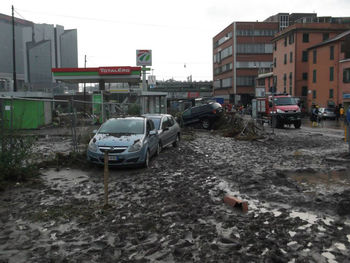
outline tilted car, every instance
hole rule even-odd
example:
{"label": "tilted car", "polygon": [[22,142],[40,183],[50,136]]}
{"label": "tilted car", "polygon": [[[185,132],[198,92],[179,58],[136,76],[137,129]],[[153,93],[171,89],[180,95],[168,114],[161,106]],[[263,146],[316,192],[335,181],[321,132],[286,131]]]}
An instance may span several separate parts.
{"label": "tilted car", "polygon": [[163,148],[171,144],[175,147],[177,146],[180,140],[181,136],[181,130],[179,125],[174,118],[174,117],[168,114],[146,114],[142,116],[144,116],[151,119],[154,123],[156,128],[158,131],[159,140],[160,148]]}
{"label": "tilted car", "polygon": [[160,151],[159,144],[159,139],[154,124],[152,120],[144,117],[128,117],[124,118],[113,118],[103,123],[91,140],[88,146],[87,153],[87,160],[96,164],[104,164],[104,153],[108,150],[108,155],[109,165],[113,166],[130,165],[134,165],[148,167],[150,158],[154,155],[158,155]]}
{"label": "tilted car", "polygon": [[218,120],[223,112],[223,108],[222,108],[221,104],[214,102],[210,102],[210,103],[192,107],[184,111],[182,115],[182,119],[185,126],[188,125],[196,123],[200,123],[202,128],[206,129],[210,129],[215,121]]}

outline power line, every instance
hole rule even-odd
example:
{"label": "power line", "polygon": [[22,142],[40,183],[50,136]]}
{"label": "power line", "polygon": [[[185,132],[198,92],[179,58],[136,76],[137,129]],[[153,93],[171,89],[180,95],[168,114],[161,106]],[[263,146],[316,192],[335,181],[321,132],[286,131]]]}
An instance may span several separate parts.
{"label": "power line", "polygon": [[187,29],[208,31],[208,28],[191,27],[185,26],[164,25],[158,24],[137,23],[131,22],[127,22],[118,20],[106,19],[90,17],[86,17],[76,16],[67,15],[51,13],[34,11],[19,9],[22,12],[37,14],[47,15],[52,16],[68,18],[81,20],[98,21],[98,22],[113,23],[123,24],[139,26],[153,27],[166,28]]}

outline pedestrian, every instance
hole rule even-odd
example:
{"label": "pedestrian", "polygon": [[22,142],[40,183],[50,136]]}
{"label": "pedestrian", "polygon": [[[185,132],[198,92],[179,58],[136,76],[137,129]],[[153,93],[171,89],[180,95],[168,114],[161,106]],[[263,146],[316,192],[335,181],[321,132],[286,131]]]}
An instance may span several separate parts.
{"label": "pedestrian", "polygon": [[343,118],[344,116],[344,109],[343,105],[340,104],[339,110],[340,118]]}
{"label": "pedestrian", "polygon": [[340,110],[338,106],[336,106],[334,111],[336,116],[336,120],[339,121],[340,114]]}
{"label": "pedestrian", "polygon": [[310,120],[312,123],[312,127],[316,127],[317,126],[318,118],[318,109],[317,109],[315,104],[312,105]]}

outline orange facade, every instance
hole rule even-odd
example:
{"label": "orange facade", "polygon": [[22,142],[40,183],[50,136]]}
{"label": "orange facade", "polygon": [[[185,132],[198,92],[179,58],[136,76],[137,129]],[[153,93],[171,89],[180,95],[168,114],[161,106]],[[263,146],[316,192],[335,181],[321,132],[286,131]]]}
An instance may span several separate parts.
{"label": "orange facade", "polygon": [[[301,98],[305,105],[307,101],[310,88],[309,86],[312,75],[309,70],[310,58],[312,63],[312,57],[308,51],[309,48],[337,35],[342,32],[350,28],[350,25],[346,24],[316,23],[310,23],[306,24],[295,24],[278,33],[273,40],[275,47],[273,56],[275,64],[273,71],[276,84],[276,88],[277,92],[286,92]],[[319,60],[324,55],[319,55]]]}
{"label": "orange facade", "polygon": [[308,62],[309,70],[309,74],[308,85],[309,89],[308,96],[308,105],[316,104],[322,107],[331,107],[336,105],[341,104],[342,98],[339,83],[339,77],[338,79],[339,71],[340,49],[340,42],[333,42],[328,44],[320,46],[315,48],[311,48],[308,53],[310,58]]}

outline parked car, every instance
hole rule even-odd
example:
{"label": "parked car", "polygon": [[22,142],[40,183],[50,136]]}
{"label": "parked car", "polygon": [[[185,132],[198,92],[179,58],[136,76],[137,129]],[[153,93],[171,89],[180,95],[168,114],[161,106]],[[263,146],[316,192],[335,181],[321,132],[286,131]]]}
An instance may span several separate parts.
{"label": "parked car", "polygon": [[152,120],[154,120],[153,121],[158,132],[159,140],[160,147],[161,149],[171,144],[175,147],[177,146],[180,140],[181,136],[181,130],[179,125],[174,118],[174,117],[168,114],[146,114],[142,116],[144,116]]}
{"label": "parked car", "polygon": [[332,108],[319,108],[318,116],[323,119],[330,119],[335,120],[336,118],[336,114],[334,109]]}
{"label": "parked car", "polygon": [[200,123],[203,129],[210,129],[215,121],[221,117],[219,116],[223,113],[223,109],[221,105],[221,104],[214,102],[210,102],[210,103],[192,107],[184,111],[182,115],[183,122],[185,126],[188,125],[196,123]]}
{"label": "parked car", "polygon": [[140,165],[145,167],[149,167],[149,161],[152,156],[159,154],[160,150],[159,145],[159,139],[154,124],[152,120],[144,117],[127,117],[123,118],[112,118],[102,124],[90,141],[87,151],[87,160],[96,164],[104,164],[104,152],[108,150],[109,165],[113,166],[128,165]]}

